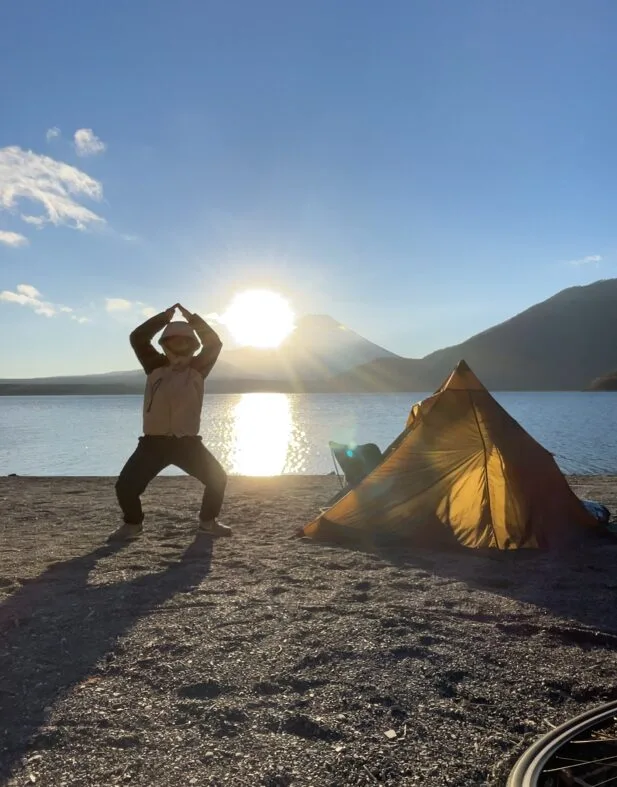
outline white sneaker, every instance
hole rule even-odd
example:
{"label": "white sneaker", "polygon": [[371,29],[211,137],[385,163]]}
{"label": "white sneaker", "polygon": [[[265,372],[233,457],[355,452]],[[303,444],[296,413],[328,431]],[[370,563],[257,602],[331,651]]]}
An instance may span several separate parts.
{"label": "white sneaker", "polygon": [[143,531],[143,526],[140,524],[125,524],[122,525],[108,537],[107,541],[108,543],[117,542],[126,542],[135,540],[139,538]]}
{"label": "white sneaker", "polygon": [[232,530],[231,528],[220,523],[215,519],[205,521],[201,519],[198,528],[198,533],[211,536],[212,537],[223,537],[232,535]]}

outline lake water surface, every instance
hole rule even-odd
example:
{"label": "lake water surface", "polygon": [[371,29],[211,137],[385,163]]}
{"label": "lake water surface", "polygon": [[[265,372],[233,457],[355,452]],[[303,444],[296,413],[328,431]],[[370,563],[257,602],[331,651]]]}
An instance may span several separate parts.
{"label": "lake water surface", "polygon": [[[410,406],[427,394],[351,395],[253,393],[238,395],[211,395],[205,396],[201,431],[205,442],[231,474],[253,475],[298,474],[324,474],[334,470],[327,442],[375,442],[383,449],[403,430]],[[141,431],[141,396],[51,396],[43,397],[0,397],[0,474],[77,476],[116,475],[133,449]],[[617,393],[567,393],[501,393],[494,396],[544,447],[551,450],[564,473],[617,473],[617,436],[614,429]],[[171,467],[166,473],[179,472]]]}

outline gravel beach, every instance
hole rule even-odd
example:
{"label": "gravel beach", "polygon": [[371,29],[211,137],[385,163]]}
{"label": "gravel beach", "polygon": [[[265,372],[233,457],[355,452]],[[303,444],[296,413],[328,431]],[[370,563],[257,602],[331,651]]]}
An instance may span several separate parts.
{"label": "gravel beach", "polygon": [[[527,551],[487,554],[410,550],[387,554],[365,553],[293,538],[337,489],[336,479],[325,477],[231,478],[222,521],[234,527],[234,537],[211,544],[192,540],[201,487],[189,478],[158,478],[143,499],[147,517],[144,538],[129,545],[107,545],[104,538],[119,524],[112,479],[1,478],[0,488],[0,785],[79,785],[323,787],[389,785],[503,785],[516,758],[535,737],[586,708],[617,697],[617,604],[617,541],[597,543],[568,554]],[[596,499],[617,512],[617,478],[578,477],[569,479],[578,496]]]}

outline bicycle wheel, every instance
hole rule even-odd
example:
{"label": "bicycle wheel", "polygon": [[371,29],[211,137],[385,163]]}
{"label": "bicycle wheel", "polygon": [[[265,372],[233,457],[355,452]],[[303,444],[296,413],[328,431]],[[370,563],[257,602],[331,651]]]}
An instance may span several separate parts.
{"label": "bicycle wheel", "polygon": [[[607,738],[597,737],[586,740],[581,739],[582,734],[610,725],[617,716],[617,701],[613,701],[591,709],[567,721],[541,737],[524,752],[515,765],[509,776],[507,787],[550,787],[571,784],[580,784],[592,787],[596,785],[617,786],[617,738],[611,738],[611,749],[607,755],[605,748],[600,755],[599,745],[606,744]],[[569,753],[563,757],[564,750],[570,745],[577,747],[576,756]],[[597,776],[599,780],[586,781]],[[600,769],[606,772],[600,774]]]}

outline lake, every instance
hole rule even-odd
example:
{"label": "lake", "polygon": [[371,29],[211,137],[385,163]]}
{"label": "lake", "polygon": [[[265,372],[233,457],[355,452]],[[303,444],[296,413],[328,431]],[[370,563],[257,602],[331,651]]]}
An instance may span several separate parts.
{"label": "lake", "polygon": [[[383,449],[403,430],[410,407],[427,394],[352,395],[254,393],[205,396],[201,431],[204,441],[231,474],[251,475],[302,474],[326,474],[334,469],[327,441],[352,442],[375,442]],[[116,476],[135,446],[141,430],[141,396],[50,396],[46,397],[0,397],[0,475]],[[617,474],[617,437],[613,430],[617,393],[500,393],[494,397],[539,441],[553,453],[563,472],[582,474]],[[170,467],[168,475],[179,472]]]}

